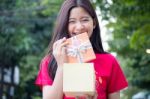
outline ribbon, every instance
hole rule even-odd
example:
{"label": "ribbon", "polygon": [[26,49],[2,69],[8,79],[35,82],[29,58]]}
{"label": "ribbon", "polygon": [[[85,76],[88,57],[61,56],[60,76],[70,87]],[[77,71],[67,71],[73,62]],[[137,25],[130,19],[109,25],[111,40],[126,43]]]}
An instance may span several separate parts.
{"label": "ribbon", "polygon": [[72,44],[73,45],[68,46],[67,49],[67,55],[70,56],[75,57],[79,60],[77,61],[81,63],[83,62],[83,57],[81,52],[86,53],[86,50],[92,48],[91,43],[88,41],[86,41],[82,43],[75,37],[77,36],[75,36],[71,38]]}

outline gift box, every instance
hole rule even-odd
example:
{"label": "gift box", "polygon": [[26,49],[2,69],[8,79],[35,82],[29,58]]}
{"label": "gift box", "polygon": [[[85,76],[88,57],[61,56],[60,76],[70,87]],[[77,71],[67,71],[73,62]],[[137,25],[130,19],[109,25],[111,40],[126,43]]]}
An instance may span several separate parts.
{"label": "gift box", "polygon": [[66,96],[69,97],[81,96],[89,94],[87,95],[94,95],[95,93],[95,75],[93,63],[65,63],[63,67],[63,91]]}
{"label": "gift box", "polygon": [[67,38],[68,45],[66,46],[67,52],[67,57],[68,63],[81,63],[89,61],[95,59],[95,54],[94,52],[88,36],[87,33],[81,33],[81,34],[74,36],[68,39]]}

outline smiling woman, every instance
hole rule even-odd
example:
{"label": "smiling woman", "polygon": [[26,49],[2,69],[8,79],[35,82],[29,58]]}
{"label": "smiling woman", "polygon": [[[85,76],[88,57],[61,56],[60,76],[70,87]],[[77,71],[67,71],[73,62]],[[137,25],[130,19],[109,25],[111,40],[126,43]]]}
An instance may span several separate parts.
{"label": "smiling woman", "polygon": [[81,7],[76,7],[74,8],[70,11],[68,28],[68,32],[70,36],[75,35],[82,33],[87,32],[89,37],[91,37],[92,33],[93,33],[93,29],[94,29],[96,24],[94,20],[93,18],[92,20],[92,18],[86,10],[85,12],[85,9]]}
{"label": "smiling woman", "polygon": [[54,31],[53,38],[50,45],[49,52],[46,56],[42,59],[38,76],[37,77],[36,84],[40,86],[42,89],[43,95],[43,99],[76,99],[73,97],[66,97],[63,92],[63,64],[68,62],[67,61],[66,46],[69,44],[65,41],[69,38],[75,35],[81,34],[86,32],[88,35],[94,51],[96,56],[96,59],[87,62],[95,64],[94,65],[94,67],[96,82],[95,84],[96,86],[95,90],[97,94],[95,96],[85,95],[83,95],[87,97],[82,97],[82,99],[120,99],[120,95],[119,91],[126,87],[128,85],[125,77],[115,57],[114,57],[110,54],[104,51],[103,48],[100,35],[100,30],[98,20],[95,11],[92,6],[92,5],[89,0],[65,0],[62,6],[58,15],[56,25]]}

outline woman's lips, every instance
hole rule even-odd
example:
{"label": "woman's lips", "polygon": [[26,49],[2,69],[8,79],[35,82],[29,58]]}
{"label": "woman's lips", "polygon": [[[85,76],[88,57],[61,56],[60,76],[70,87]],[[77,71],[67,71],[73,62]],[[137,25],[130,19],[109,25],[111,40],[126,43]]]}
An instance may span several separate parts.
{"label": "woman's lips", "polygon": [[71,36],[75,36],[79,34],[86,33],[88,32],[82,32],[80,33],[71,33]]}

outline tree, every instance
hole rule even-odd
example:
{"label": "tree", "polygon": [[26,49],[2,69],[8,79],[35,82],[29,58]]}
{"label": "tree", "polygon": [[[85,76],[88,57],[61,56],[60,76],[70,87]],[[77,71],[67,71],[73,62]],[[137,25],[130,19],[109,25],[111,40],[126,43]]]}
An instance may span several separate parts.
{"label": "tree", "polygon": [[[111,0],[113,1],[109,2],[106,0],[97,0],[96,4],[101,10],[102,15],[103,19],[109,21],[109,24],[107,24],[108,29],[114,30],[111,33],[113,37],[113,39],[108,41],[110,47],[110,51],[118,53],[117,54],[117,55],[121,61],[121,63],[127,76],[130,85],[129,88],[129,92],[134,90],[134,88],[132,87],[140,88],[148,90],[150,89],[150,77],[149,79],[150,73],[149,74],[150,68],[150,55],[146,53],[146,49],[150,48],[150,31],[149,33],[150,25],[150,18],[149,20],[150,15],[149,10],[150,12],[150,1],[148,0],[142,0],[144,1],[136,0]],[[133,94],[127,93],[131,96]],[[131,97],[132,96],[127,97],[130,99]]]}
{"label": "tree", "polygon": [[23,1],[19,0],[1,0],[0,3],[0,66],[6,66],[4,67],[15,66],[19,66],[20,70],[20,83],[17,87],[15,97],[15,99],[20,99],[21,96],[22,98],[23,99],[29,99],[31,98],[40,96],[39,90],[35,87],[34,83],[38,72],[40,61],[46,52],[47,47],[50,40],[53,29],[53,27],[55,23],[55,19],[57,15],[58,10],[60,6],[59,6],[62,1],[58,0],[27,0]]}

